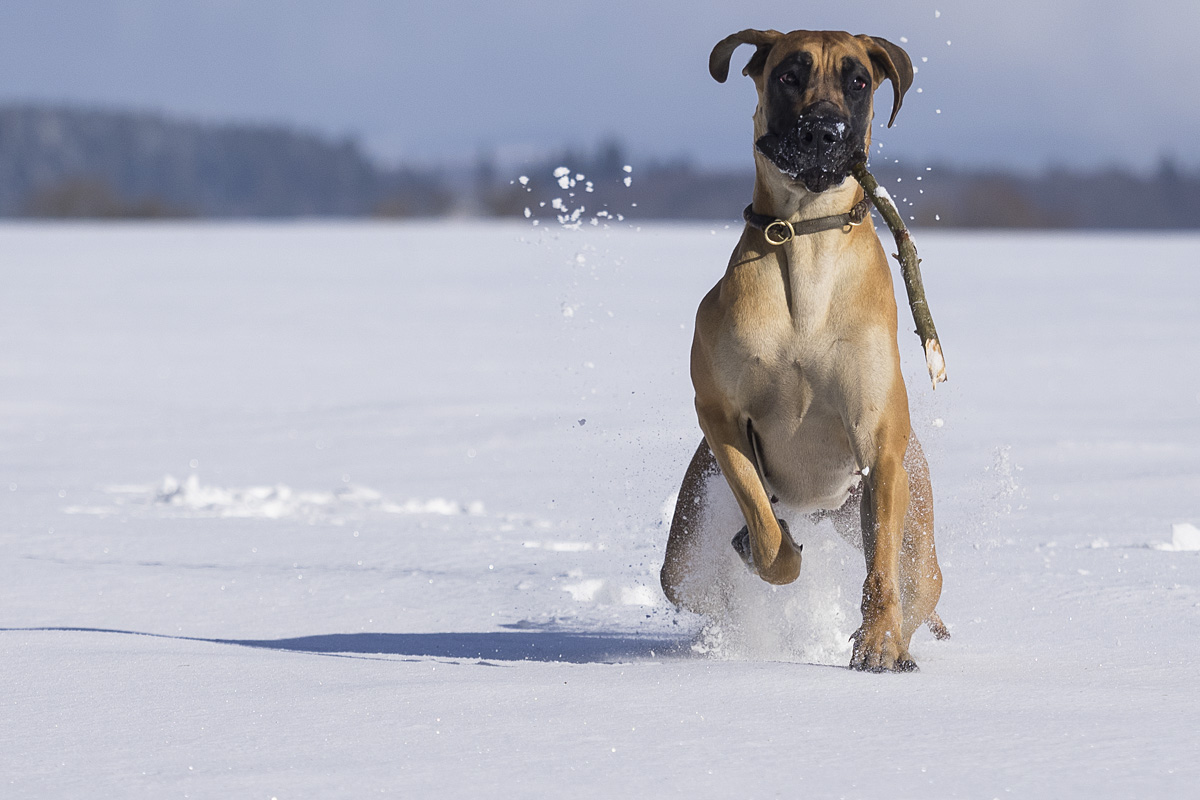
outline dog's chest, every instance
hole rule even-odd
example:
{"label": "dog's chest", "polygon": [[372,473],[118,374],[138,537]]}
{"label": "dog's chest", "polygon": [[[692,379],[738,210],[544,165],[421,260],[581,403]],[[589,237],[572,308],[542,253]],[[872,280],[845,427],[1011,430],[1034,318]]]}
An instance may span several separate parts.
{"label": "dog's chest", "polygon": [[845,312],[848,302],[845,279],[836,272],[837,264],[824,264],[801,271],[782,269],[775,263],[765,263],[727,276],[722,292],[728,304],[720,362],[724,374],[722,382],[746,401],[783,393],[798,399],[823,391],[831,385],[853,357],[861,332]]}
{"label": "dog's chest", "polygon": [[731,358],[722,359],[723,383],[732,390],[736,405],[756,416],[768,414],[779,402],[783,402],[802,417],[814,401],[826,397],[837,382],[836,362],[841,348],[836,338],[821,331],[798,330],[782,325],[774,329],[731,329],[727,342]]}
{"label": "dog's chest", "polygon": [[855,479],[856,463],[841,412],[842,401],[848,389],[862,382],[855,376],[856,362],[848,353],[847,346],[829,327],[779,326],[767,329],[733,329],[730,344],[741,352],[738,358],[724,360],[726,386],[734,405],[757,434],[761,465],[770,490],[796,509],[837,508],[843,503]]}
{"label": "dog's chest", "polygon": [[760,454],[771,490],[796,508],[836,508],[842,504],[856,479],[856,463],[845,426],[845,399],[850,394],[870,399],[877,394],[876,376],[887,373],[879,367],[886,362],[887,340],[882,328],[864,323],[857,309],[854,276],[828,263],[823,268],[794,273],[766,264],[732,277],[725,293],[726,307],[725,324],[714,328],[722,332],[721,354],[714,361],[727,398],[752,425],[759,438]]}
{"label": "dog's chest", "polygon": [[[857,263],[823,263],[804,271],[784,269],[778,261],[760,260],[729,271],[723,280],[718,315],[708,318],[705,327],[719,342],[711,362],[719,391],[739,414],[807,439],[825,425],[844,426],[848,403],[854,406],[856,421],[873,426],[874,416],[884,407],[895,369],[895,331],[887,325],[888,317],[866,301],[863,292],[871,275]],[[831,436],[817,436],[827,445],[833,444]]]}

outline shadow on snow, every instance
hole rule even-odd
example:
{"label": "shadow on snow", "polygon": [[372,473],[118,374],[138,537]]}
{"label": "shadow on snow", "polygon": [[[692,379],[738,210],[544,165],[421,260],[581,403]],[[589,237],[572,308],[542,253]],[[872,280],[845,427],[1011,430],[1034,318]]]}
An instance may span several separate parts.
{"label": "shadow on snow", "polygon": [[96,628],[68,627],[43,627],[39,628],[4,628],[0,632],[39,631],[119,634],[328,655],[382,655],[501,661],[520,661],[586,663],[613,663],[681,655],[687,652],[689,639],[681,638],[637,636],[628,634],[566,632],[552,629],[453,633],[367,633],[329,634],[277,639],[215,639]]}

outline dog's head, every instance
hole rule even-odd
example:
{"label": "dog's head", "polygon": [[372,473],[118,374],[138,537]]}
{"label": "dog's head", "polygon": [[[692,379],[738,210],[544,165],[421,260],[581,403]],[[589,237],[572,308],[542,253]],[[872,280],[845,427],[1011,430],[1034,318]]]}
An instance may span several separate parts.
{"label": "dog's head", "polygon": [[726,37],[711,51],[709,71],[719,83],[727,80],[732,52],[742,44],[753,44],[757,49],[742,73],[754,79],[760,100],[755,115],[756,150],[796,185],[818,193],[844,182],[855,160],[869,148],[874,91],[886,79],[894,85],[890,127],[913,80],[912,61],[903,49],[882,38],[838,32],[795,31],[785,34],[772,30],[763,31],[750,29]]}

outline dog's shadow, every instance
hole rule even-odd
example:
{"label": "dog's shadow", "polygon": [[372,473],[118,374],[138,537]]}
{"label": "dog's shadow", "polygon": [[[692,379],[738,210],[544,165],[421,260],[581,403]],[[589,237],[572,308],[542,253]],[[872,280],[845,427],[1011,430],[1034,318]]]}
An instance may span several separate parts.
{"label": "dog's shadow", "polygon": [[276,639],[228,639],[176,636],[135,631],[74,627],[42,627],[38,628],[3,628],[0,632],[41,631],[98,633],[140,636],[333,656],[437,658],[478,662],[516,662],[615,663],[684,656],[689,652],[690,638],[601,632],[572,632],[549,627],[488,632],[389,633],[336,633]]}
{"label": "dog's shadow", "polygon": [[328,654],[386,655],[483,661],[527,661],[581,663],[607,663],[646,660],[678,654],[687,650],[688,640],[677,638],[650,637],[612,633],[586,633],[549,630],[512,630],[495,632],[383,633],[328,634],[273,640],[226,640],[225,643],[251,647]]}

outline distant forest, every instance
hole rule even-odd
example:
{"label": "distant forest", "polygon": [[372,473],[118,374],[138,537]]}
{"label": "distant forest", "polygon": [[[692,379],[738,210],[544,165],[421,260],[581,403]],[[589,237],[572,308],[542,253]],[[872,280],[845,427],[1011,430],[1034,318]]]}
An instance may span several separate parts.
{"label": "distant forest", "polygon": [[[354,140],[336,140],[284,127],[187,122],[153,114],[32,106],[0,107],[0,216],[34,218],[144,218],[435,217],[439,216],[526,217],[539,222],[582,224],[612,220],[696,220],[737,222],[752,190],[751,168],[734,171],[703,170],[685,162],[630,162],[616,142],[585,152],[563,151],[526,164],[500,166],[487,156],[445,169],[383,167],[368,157]],[[1089,172],[1054,170],[1035,176],[899,163],[876,157],[871,169],[918,225],[932,227],[1200,229],[1200,172],[1185,171],[1165,160],[1153,175],[1118,169]]]}

